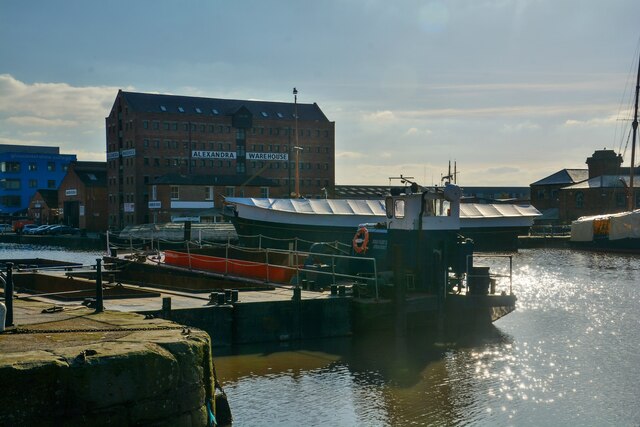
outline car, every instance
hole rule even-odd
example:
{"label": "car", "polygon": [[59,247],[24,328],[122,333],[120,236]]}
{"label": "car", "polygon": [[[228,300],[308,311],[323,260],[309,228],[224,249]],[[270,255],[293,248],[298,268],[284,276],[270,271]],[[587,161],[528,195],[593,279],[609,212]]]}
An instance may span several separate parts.
{"label": "car", "polygon": [[52,224],[50,225],[43,225],[34,229],[30,230],[29,234],[38,235],[48,234],[47,233],[47,231],[58,225],[56,224]]}
{"label": "car", "polygon": [[23,233],[27,233],[30,229],[36,228],[39,226],[35,224],[24,224],[19,230]]}
{"label": "car", "polygon": [[14,231],[13,230],[12,225],[10,224],[0,224],[0,233],[5,233]]}
{"label": "car", "polygon": [[46,234],[51,235],[75,235],[80,234],[80,229],[65,225],[58,225],[46,230]]}
{"label": "car", "polygon": [[32,235],[36,234],[40,234],[39,232],[48,228],[52,226],[45,224],[44,225],[40,225],[35,227],[26,228],[23,230],[24,234]]}

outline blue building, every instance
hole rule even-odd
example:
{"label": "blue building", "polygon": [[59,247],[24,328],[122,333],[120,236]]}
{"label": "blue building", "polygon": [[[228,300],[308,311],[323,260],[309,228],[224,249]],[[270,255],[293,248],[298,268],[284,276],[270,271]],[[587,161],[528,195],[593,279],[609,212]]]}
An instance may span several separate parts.
{"label": "blue building", "polygon": [[14,214],[21,211],[26,211],[31,197],[40,189],[57,189],[66,174],[68,164],[76,159],[76,155],[59,154],[59,147],[10,145],[0,144],[0,215]]}

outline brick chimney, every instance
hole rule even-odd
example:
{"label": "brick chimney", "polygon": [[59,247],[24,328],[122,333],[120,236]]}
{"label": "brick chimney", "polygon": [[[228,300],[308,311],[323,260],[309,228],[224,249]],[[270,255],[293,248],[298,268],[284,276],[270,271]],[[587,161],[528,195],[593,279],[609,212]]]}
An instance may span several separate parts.
{"label": "brick chimney", "polygon": [[587,158],[586,163],[588,165],[589,179],[604,175],[618,175],[620,172],[620,167],[622,163],[622,156],[617,154],[612,150],[602,149],[604,150],[596,150],[591,157]]}

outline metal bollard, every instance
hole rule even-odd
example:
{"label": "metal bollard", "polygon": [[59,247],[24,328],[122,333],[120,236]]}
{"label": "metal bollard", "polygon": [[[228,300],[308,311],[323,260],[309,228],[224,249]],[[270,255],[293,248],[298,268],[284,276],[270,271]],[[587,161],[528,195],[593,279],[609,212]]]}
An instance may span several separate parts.
{"label": "metal bollard", "polygon": [[162,300],[162,308],[163,318],[168,320],[171,316],[171,307],[172,303],[171,301],[171,297],[163,297]]}
{"label": "metal bollard", "polygon": [[217,294],[217,304],[220,305],[224,305],[226,301],[225,294],[224,292],[221,292]]}
{"label": "metal bollard", "polygon": [[7,268],[6,281],[4,293],[5,297],[6,312],[5,327],[13,326],[13,292],[14,290],[12,274],[13,263],[7,263]]}
{"label": "metal bollard", "polygon": [[332,296],[337,296],[338,292],[338,286],[334,284],[330,286],[331,297]]}
{"label": "metal bollard", "polygon": [[346,294],[346,287],[343,285],[339,285],[338,288],[338,295],[341,296],[345,296]]}
{"label": "metal bollard", "polygon": [[97,274],[96,281],[96,304],[95,313],[99,313],[104,311],[103,299],[103,295],[101,265],[102,260],[99,257],[96,261],[96,270]]}
{"label": "metal bollard", "polygon": [[232,291],[229,289],[225,289],[224,292],[225,298],[225,302],[227,302],[227,303],[232,301]]}
{"label": "metal bollard", "polygon": [[233,289],[232,291],[231,298],[231,302],[233,303],[238,302],[239,298],[239,292],[237,289]]}
{"label": "metal bollard", "polygon": [[301,287],[299,286],[295,286],[293,289],[293,295],[292,299],[295,300],[301,300]]}

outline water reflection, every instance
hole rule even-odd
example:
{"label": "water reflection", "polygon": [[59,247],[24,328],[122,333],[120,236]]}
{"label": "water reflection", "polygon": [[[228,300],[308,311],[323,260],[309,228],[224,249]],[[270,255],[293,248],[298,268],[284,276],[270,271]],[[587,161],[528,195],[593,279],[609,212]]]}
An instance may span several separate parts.
{"label": "water reflection", "polygon": [[239,425],[321,425],[328,422],[335,425],[367,425],[454,424],[467,416],[457,412],[466,410],[464,402],[474,398],[469,389],[458,391],[456,382],[465,382],[460,376],[448,374],[451,369],[461,369],[451,364],[451,354],[466,349],[484,349],[488,346],[500,346],[509,343],[510,338],[494,327],[484,334],[453,343],[438,343],[416,336],[399,339],[386,335],[371,335],[355,339],[326,340],[295,344],[291,346],[241,347],[229,354],[216,356],[216,366],[231,402],[243,402],[232,410]]}

